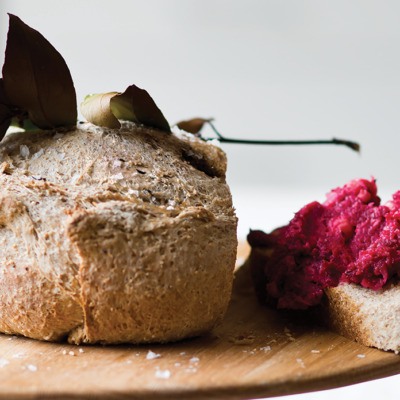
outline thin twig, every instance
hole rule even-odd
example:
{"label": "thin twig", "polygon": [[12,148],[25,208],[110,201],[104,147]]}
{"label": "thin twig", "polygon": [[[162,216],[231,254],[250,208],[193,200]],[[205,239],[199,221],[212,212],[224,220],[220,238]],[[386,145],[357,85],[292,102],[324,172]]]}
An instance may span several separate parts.
{"label": "thin twig", "polygon": [[[239,139],[227,138],[221,135],[214,126],[211,121],[207,121],[217,136],[219,141],[222,143],[252,144],[255,145],[325,145],[344,145],[357,152],[361,151],[360,150],[360,146],[358,143],[346,140],[338,139],[334,138],[330,140],[255,140]],[[204,138],[205,141],[214,140],[211,138]]]}

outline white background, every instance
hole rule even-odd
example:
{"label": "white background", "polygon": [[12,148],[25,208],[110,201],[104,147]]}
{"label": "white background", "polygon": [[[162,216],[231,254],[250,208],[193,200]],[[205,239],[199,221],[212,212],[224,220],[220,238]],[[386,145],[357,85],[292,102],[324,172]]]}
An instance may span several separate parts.
{"label": "white background", "polygon": [[[377,0],[304,0],[245,0],[146,0],[108,1],[0,0],[0,60],[2,64],[8,24],[7,12],[14,13],[40,32],[61,52],[70,68],[74,80],[79,103],[89,93],[124,90],[129,84],[136,84],[150,93],[170,123],[197,116],[213,117],[220,132],[226,136],[237,138],[280,139],[317,139],[344,138],[360,142],[362,147],[361,155],[340,147],[274,147],[223,145],[229,160],[228,177],[240,221],[238,235],[243,240],[250,227],[268,230],[287,221],[295,211],[305,203],[315,199],[322,200],[327,191],[355,178],[375,176],[384,199],[400,188],[400,130],[399,126],[400,70],[400,2]],[[315,394],[293,396],[297,399],[313,398],[328,399],[340,397],[357,399],[396,398],[396,385],[400,383],[399,376],[383,380]]]}

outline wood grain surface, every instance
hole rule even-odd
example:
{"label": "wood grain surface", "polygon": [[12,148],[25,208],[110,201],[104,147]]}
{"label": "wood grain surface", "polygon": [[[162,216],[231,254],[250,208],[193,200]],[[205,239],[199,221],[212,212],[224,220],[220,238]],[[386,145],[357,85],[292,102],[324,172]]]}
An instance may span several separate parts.
{"label": "wood grain surface", "polygon": [[[271,310],[258,305],[244,274],[238,276],[229,310],[223,324],[206,336],[168,345],[134,346],[78,346],[43,342],[0,335],[0,399],[31,399],[35,398],[78,399],[246,399],[296,393],[336,387],[400,373],[400,357],[392,353],[364,347],[319,327],[313,327],[302,321],[296,323]],[[239,253],[240,257],[245,257],[247,248],[242,246]]]}

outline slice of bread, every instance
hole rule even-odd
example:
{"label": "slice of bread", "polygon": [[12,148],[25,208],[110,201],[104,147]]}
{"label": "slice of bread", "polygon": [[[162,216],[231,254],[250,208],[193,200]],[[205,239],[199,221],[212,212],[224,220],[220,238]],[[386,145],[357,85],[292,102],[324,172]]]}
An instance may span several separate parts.
{"label": "slice of bread", "polygon": [[[343,283],[338,286],[324,289],[325,294],[321,304],[311,311],[313,317],[308,320],[317,319],[339,334],[367,346],[374,347],[384,350],[400,351],[400,282],[390,282],[382,290],[376,291],[358,285]],[[263,264],[270,255],[272,250],[267,248],[259,247],[253,247],[244,265],[236,272],[242,281],[246,275],[251,276],[255,292],[260,302],[265,304],[266,300],[265,286],[267,282],[263,273]],[[297,311],[297,313],[305,313],[309,316],[309,311]]]}
{"label": "slice of bread", "polygon": [[122,343],[167,342],[198,335],[213,328],[223,317],[230,299],[237,248],[236,229],[237,222],[229,189],[225,181],[226,157],[222,150],[190,135],[171,134],[127,123],[119,130],[103,129],[87,123],[73,130],[9,133],[0,145],[0,304],[0,331],[45,340],[68,340],[73,343]]}
{"label": "slice of bread", "polygon": [[331,329],[344,336],[354,340],[364,345],[378,348],[384,350],[392,350],[396,352],[400,351],[400,283],[388,283],[382,290],[376,291],[353,284],[340,284],[339,286],[325,289],[326,299],[323,307],[325,320]]}

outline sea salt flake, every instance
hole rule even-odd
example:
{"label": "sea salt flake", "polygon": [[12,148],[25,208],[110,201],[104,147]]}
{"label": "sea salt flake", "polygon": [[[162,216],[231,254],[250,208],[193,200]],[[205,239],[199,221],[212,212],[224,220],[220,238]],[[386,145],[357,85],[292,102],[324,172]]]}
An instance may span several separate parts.
{"label": "sea salt flake", "polygon": [[170,371],[168,370],[157,370],[155,374],[156,379],[157,378],[164,379],[169,379],[171,375]]}
{"label": "sea salt flake", "polygon": [[139,192],[140,191],[129,188],[128,190],[128,194],[132,195],[132,194],[136,196],[139,196]]}
{"label": "sea salt flake", "polygon": [[74,174],[71,179],[71,183],[73,184],[77,183],[78,179],[79,181],[80,175],[81,174]]}
{"label": "sea salt flake", "polygon": [[320,350],[311,350],[311,353],[317,354],[320,353]]}
{"label": "sea salt flake", "polygon": [[[44,150],[41,148],[38,152],[34,153],[32,157],[32,160],[36,160],[38,158],[42,155],[44,154]],[[29,149],[28,150],[29,152]]]}
{"label": "sea salt flake", "polygon": [[37,369],[38,369],[36,365],[31,364],[27,366],[28,370],[32,371],[33,372],[37,371]]}
{"label": "sea salt flake", "polygon": [[221,142],[217,139],[213,139],[208,141],[207,142],[207,143],[217,147],[221,148]]}
{"label": "sea salt flake", "polygon": [[122,173],[121,172],[117,174],[111,176],[111,180],[116,182],[117,181],[123,180],[124,178]]}
{"label": "sea salt flake", "polygon": [[261,351],[266,351],[264,352],[268,351],[271,351],[271,346],[263,346],[265,347],[261,347],[260,350]]}
{"label": "sea salt flake", "polygon": [[360,358],[364,358],[367,357],[363,354],[358,354],[357,357]]}
{"label": "sea salt flake", "polygon": [[188,361],[193,362],[198,362],[199,360],[199,358],[197,357],[193,357]]}
{"label": "sea salt flake", "polygon": [[65,153],[56,153],[56,157],[58,161],[63,161],[65,157]]}
{"label": "sea salt flake", "polygon": [[28,158],[30,154],[30,151],[28,146],[24,145],[20,145],[20,153],[21,157],[26,158]]}
{"label": "sea salt flake", "polygon": [[175,136],[180,139],[183,140],[192,141],[190,142],[195,142],[198,140],[194,135],[187,132],[181,129],[175,125],[176,126],[173,126],[171,130],[174,135]]}
{"label": "sea salt flake", "polygon": [[0,368],[2,368],[10,364],[10,362],[6,359],[0,359]]}
{"label": "sea salt flake", "polygon": [[297,358],[299,359],[296,359],[297,363],[299,363],[301,367],[302,368],[306,368],[304,363],[302,359],[301,358]]}
{"label": "sea salt flake", "polygon": [[17,359],[21,358],[26,354],[22,352],[21,353],[17,353],[12,356],[12,358],[17,358]]}
{"label": "sea salt flake", "polygon": [[146,359],[150,360],[153,359],[160,358],[161,356],[161,354],[157,354],[153,352],[150,349],[146,356]]}

